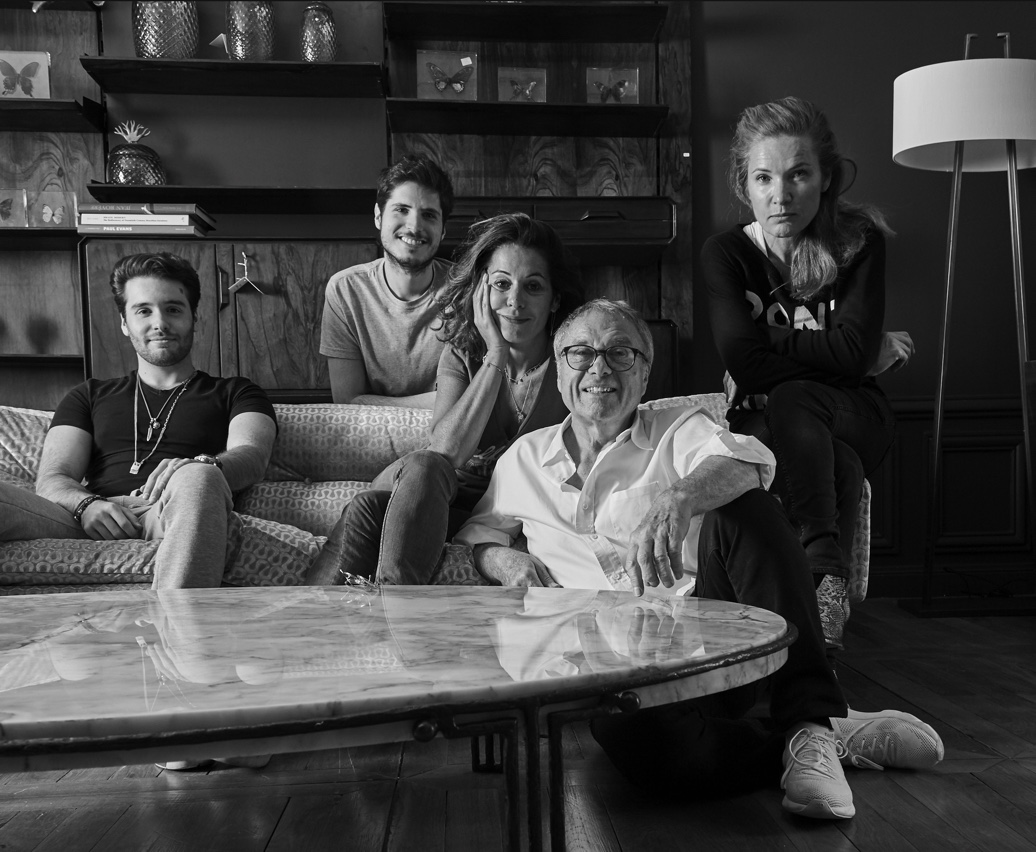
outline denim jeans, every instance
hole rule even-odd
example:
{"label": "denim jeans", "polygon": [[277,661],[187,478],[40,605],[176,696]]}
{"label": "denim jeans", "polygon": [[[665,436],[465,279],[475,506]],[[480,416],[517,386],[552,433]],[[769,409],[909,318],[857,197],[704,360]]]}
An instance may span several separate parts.
{"label": "denim jeans", "polygon": [[341,570],[391,585],[427,585],[439,561],[443,545],[456,532],[468,513],[453,507],[458,485],[456,471],[442,454],[420,449],[396,461],[376,477],[370,489],[357,495],[345,507],[339,520],[305,579],[308,585],[334,585]]}
{"label": "denim jeans", "polygon": [[[803,721],[827,722],[828,718],[846,716],[846,701],[826,656],[813,580],[795,532],[774,498],[758,488],[705,515],[698,545],[696,596],[744,603],[776,612],[797,628],[799,638],[789,647],[787,662],[763,683],[753,683],[718,694],[639,712],[628,717],[610,716],[593,720],[591,731],[616,767],[634,783],[662,793],[693,797],[744,792],[779,780],[785,731]],[[766,685],[770,690],[770,720],[766,723],[744,718]]]}
{"label": "denim jeans", "polygon": [[778,462],[773,491],[780,495],[796,527],[813,571],[848,577],[848,560],[864,477],[876,470],[894,441],[895,418],[886,397],[875,385],[850,390],[805,380],[782,383],[770,392],[764,412],[729,412],[731,431],[756,436],[772,449]]}
{"label": "denim jeans", "polygon": [[[232,495],[222,472],[210,465],[190,464],[177,469],[156,503],[149,503],[141,498],[126,496],[105,498],[130,510],[143,524],[143,540],[161,540],[155,555],[153,589],[218,587],[221,583],[227,557],[229,516],[233,506]],[[31,491],[0,482],[0,541],[47,539],[83,539],[90,538],[66,510]]]}

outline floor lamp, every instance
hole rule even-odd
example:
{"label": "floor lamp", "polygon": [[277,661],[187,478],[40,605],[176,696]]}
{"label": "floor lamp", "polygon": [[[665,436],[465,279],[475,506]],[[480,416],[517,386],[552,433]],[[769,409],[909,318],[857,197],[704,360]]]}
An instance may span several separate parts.
{"label": "floor lamp", "polygon": [[893,161],[906,167],[953,172],[951,203],[946,249],[945,296],[941,326],[938,383],[935,405],[927,535],[921,601],[903,601],[904,606],[922,615],[1036,614],[1036,596],[1022,595],[1012,598],[933,598],[932,589],[938,520],[941,503],[941,461],[944,394],[962,172],[1007,171],[1019,366],[1021,375],[1025,462],[1030,536],[1036,536],[1034,482],[1026,378],[1029,362],[1018,194],[1017,169],[1036,167],[1036,60],[1010,59],[1009,33],[999,33],[1004,45],[1004,58],[968,59],[972,33],[965,38],[964,60],[920,67],[897,77],[894,84]]}

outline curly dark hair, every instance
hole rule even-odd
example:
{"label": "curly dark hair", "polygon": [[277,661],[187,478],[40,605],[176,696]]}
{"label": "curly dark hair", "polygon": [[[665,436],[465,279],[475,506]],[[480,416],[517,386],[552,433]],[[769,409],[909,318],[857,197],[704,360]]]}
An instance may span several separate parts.
{"label": "curly dark hair", "polygon": [[201,288],[198,274],[187,260],[167,252],[137,254],[123,257],[116,264],[111,274],[109,284],[115,303],[120,315],[124,316],[126,307],[125,287],[128,281],[138,277],[152,277],[175,282],[182,285],[186,292],[192,315],[196,318],[198,305],[200,301]]}
{"label": "curly dark hair", "polygon": [[553,320],[557,326],[585,299],[579,266],[550,225],[521,213],[506,213],[473,224],[458,250],[458,259],[436,297],[441,325],[438,338],[475,358],[481,358],[487,352],[485,343],[474,322],[473,294],[495,251],[502,246],[513,245],[537,250],[547,262],[552,290],[560,301]]}

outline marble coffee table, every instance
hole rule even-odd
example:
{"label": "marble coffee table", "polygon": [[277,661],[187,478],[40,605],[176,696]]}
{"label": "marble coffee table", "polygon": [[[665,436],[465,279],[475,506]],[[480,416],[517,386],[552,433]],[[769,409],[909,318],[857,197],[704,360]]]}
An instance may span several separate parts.
{"label": "marble coffee table", "polygon": [[[335,587],[136,591],[0,597],[0,771],[36,770],[301,751],[436,737],[473,737],[473,746],[499,735],[508,790],[508,827],[512,849],[521,844],[521,801],[526,805],[529,847],[542,849],[540,730],[548,729],[552,849],[564,846],[561,739],[565,724],[604,713],[627,712],[720,691],[764,677],[782,665],[796,633],[779,616],[761,609],[713,601],[609,591],[466,587],[388,587],[373,591]],[[496,760],[478,753],[475,769]],[[519,752],[524,752],[524,778],[519,776]]]}

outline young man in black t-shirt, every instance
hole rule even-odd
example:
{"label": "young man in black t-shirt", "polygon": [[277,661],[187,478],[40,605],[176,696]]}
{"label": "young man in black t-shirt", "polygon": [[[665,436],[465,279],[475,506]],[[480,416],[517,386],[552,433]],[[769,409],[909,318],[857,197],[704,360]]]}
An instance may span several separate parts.
{"label": "young man in black t-shirt", "polygon": [[262,479],[276,435],[275,411],[262,389],[244,378],[217,379],[195,369],[191,354],[201,288],[197,273],[185,260],[168,253],[126,256],[115,265],[110,283],[123,330],[137,353],[137,369],[128,376],[110,380],[90,380],[72,390],[59,404],[45,440],[35,494],[0,482],[0,540],[49,538],[160,539],[154,566],[154,588],[214,587],[220,585],[227,554],[227,528],[233,493]]}

